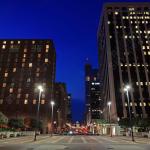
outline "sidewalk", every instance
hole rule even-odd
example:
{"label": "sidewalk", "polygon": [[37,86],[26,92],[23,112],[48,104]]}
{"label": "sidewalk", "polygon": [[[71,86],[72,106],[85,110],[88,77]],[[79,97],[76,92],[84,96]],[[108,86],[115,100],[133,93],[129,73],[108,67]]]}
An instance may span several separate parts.
{"label": "sidewalk", "polygon": [[[134,137],[135,143],[140,144],[150,144],[150,138],[138,137]],[[132,137],[130,136],[113,136],[112,139],[115,138],[113,139],[120,140],[121,139],[122,140],[132,142]],[[133,143],[134,143],[134,142],[133,141]]]}

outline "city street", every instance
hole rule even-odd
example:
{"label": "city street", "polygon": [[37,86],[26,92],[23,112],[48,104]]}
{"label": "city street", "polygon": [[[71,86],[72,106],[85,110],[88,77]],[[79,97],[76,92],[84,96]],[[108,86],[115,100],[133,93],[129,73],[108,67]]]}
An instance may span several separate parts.
{"label": "city street", "polygon": [[135,137],[136,141],[134,144],[131,140],[131,138],[127,137],[119,137],[99,136],[51,136],[53,137],[49,136],[45,135],[47,136],[38,136],[37,141],[35,142],[33,141],[33,137],[31,136],[15,138],[5,139],[0,140],[0,150],[59,150],[63,149],[70,150],[107,150],[111,149],[116,150],[149,150],[150,148],[150,139],[144,138],[136,138]]}

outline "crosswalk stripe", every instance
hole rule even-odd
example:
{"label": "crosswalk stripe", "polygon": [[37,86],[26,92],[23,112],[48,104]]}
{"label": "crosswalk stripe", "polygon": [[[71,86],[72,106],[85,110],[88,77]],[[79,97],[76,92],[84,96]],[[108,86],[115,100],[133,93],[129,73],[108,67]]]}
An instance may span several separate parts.
{"label": "crosswalk stripe", "polygon": [[99,140],[94,137],[89,137],[92,139],[101,144],[102,142],[103,141]]}
{"label": "crosswalk stripe", "polygon": [[51,143],[55,143],[60,141],[61,140],[65,138],[66,137],[60,137],[60,138],[56,140],[51,142]]}
{"label": "crosswalk stripe", "polygon": [[74,138],[73,136],[69,139],[68,143],[72,143],[72,142]]}
{"label": "crosswalk stripe", "polygon": [[84,137],[81,137],[81,138],[83,142],[83,143],[87,143],[87,142]]}

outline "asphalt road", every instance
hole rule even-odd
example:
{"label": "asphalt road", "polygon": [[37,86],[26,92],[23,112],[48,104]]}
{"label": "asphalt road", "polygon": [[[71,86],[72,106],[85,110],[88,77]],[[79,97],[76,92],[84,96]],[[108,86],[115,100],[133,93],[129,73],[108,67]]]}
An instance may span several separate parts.
{"label": "asphalt road", "polygon": [[22,137],[18,138],[13,138],[0,140],[0,150],[64,150],[62,149],[67,150],[150,150],[150,139],[142,138],[138,138],[137,137],[136,142],[132,142],[130,137],[119,137],[99,136],[51,136],[53,137],[49,136],[45,135],[47,136],[38,136],[37,141],[33,141],[33,136]]}

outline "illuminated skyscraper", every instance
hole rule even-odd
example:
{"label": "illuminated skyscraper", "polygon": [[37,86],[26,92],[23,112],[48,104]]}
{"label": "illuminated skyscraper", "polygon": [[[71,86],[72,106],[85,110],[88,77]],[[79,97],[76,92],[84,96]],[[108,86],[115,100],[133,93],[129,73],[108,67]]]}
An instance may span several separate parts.
{"label": "illuminated skyscraper", "polygon": [[86,113],[85,111],[86,121],[87,123],[94,122],[95,119],[100,119],[100,100],[101,102],[100,93],[100,85],[98,73],[98,69],[93,69],[91,65],[90,64],[86,64],[85,67],[85,91],[86,107]]}
{"label": "illuminated skyscraper", "polygon": [[103,10],[100,21],[98,32],[99,59],[100,78],[103,83],[102,85],[103,113],[104,117],[107,118],[108,116],[108,109],[107,102],[110,101],[112,102],[111,107],[111,118],[115,123],[118,118],[128,117],[128,105],[126,96],[123,90],[124,86],[128,84],[132,86],[132,88],[129,92],[130,97],[130,106],[132,111],[132,117],[145,117],[150,116],[150,35],[150,3],[108,3],[104,5]]}
{"label": "illuminated skyscraper", "polygon": [[23,118],[25,123],[26,127],[28,127],[28,122],[30,125],[30,119],[35,118],[37,109],[38,100],[39,92],[37,89],[37,85],[42,85],[44,89],[41,96],[40,115],[40,119],[43,123],[43,129],[46,130],[47,126],[50,116],[50,102],[53,96],[53,85],[55,78],[55,64],[56,58],[55,49],[52,40],[20,40],[22,39],[16,40],[0,40],[0,111],[5,114],[9,118]]}

